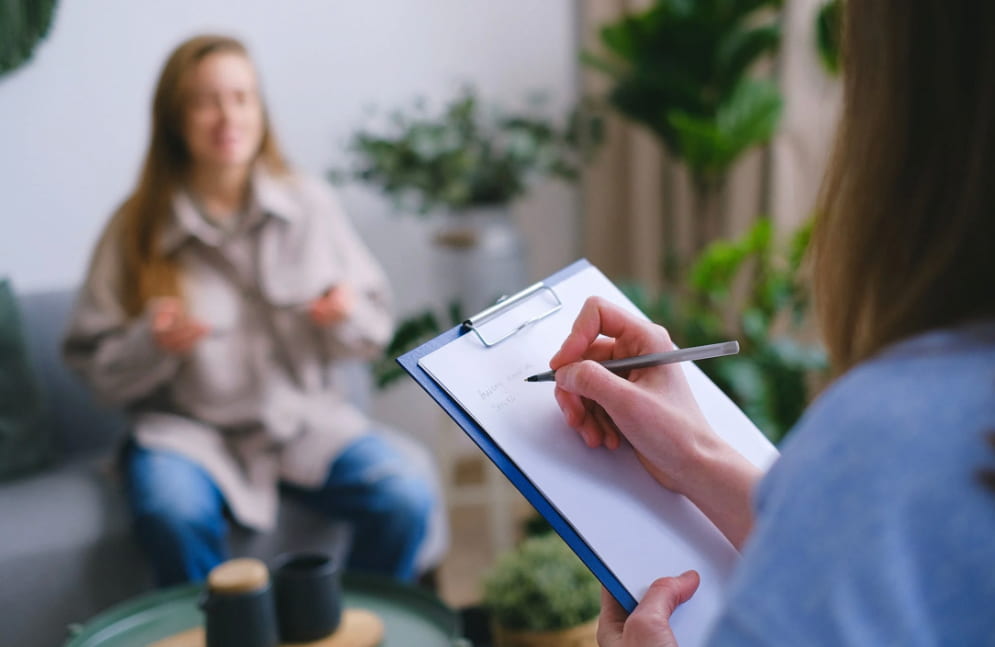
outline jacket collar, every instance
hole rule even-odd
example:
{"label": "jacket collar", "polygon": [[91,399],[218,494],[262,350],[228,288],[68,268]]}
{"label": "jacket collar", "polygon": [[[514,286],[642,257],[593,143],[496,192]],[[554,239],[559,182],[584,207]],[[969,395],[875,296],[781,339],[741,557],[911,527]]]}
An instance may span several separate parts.
{"label": "jacket collar", "polygon": [[[270,215],[289,223],[297,221],[303,214],[302,207],[293,190],[294,177],[276,176],[259,163],[252,173],[248,211],[251,220],[265,220]],[[226,237],[225,232],[213,226],[204,219],[187,189],[179,189],[172,199],[172,213],[164,231],[159,245],[161,253],[168,255],[174,253],[190,239],[195,238],[212,247],[220,245]]]}

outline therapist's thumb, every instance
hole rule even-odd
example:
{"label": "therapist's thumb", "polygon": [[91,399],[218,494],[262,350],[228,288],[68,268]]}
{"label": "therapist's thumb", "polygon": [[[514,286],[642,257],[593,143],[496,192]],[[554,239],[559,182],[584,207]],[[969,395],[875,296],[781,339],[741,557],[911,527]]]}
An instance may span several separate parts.
{"label": "therapist's thumb", "polygon": [[600,404],[608,410],[612,409],[616,406],[623,406],[633,395],[632,384],[627,380],[611,372],[596,362],[589,360],[585,360],[564,366],[556,370],[555,375],[557,386],[566,391],[594,401]]}

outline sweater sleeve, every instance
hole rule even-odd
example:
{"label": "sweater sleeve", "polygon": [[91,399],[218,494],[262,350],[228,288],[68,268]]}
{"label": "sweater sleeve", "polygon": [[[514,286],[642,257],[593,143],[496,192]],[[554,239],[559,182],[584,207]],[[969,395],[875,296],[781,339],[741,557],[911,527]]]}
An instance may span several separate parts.
{"label": "sweater sleeve", "polygon": [[128,317],[122,302],[122,263],[113,220],[103,234],[94,252],[86,278],[78,294],[62,346],[63,356],[68,366],[82,378],[100,400],[112,405],[126,406],[149,395],[166,383],[176,374],[180,359],[162,351],[155,345],[148,316]]}
{"label": "sweater sleeve", "polygon": [[984,463],[984,433],[995,421],[991,387],[995,373],[995,345],[954,346],[939,333],[857,367],[824,392],[783,444],[781,457],[756,489],[757,522],[728,591],[725,611],[716,624],[710,645],[902,645],[983,644],[994,635],[995,617],[990,613],[995,587],[985,574],[995,562],[995,520],[990,493],[975,483],[972,472]]}
{"label": "sweater sleeve", "polygon": [[347,318],[322,330],[323,339],[329,356],[336,359],[349,358],[371,359],[377,355],[389,341],[393,331],[392,296],[385,274],[349,221],[336,196],[327,187],[322,190],[322,207],[327,213],[327,224],[332,239],[330,243],[345,269],[343,282],[353,291],[355,299],[353,310]]}

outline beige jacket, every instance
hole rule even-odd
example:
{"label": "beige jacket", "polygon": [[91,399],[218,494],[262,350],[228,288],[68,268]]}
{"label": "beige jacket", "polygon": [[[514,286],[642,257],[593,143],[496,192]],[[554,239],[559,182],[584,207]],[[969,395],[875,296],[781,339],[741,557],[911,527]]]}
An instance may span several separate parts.
{"label": "beige jacket", "polygon": [[[368,420],[345,399],[329,368],[337,358],[374,356],[391,335],[388,288],[384,275],[350,225],[327,184],[298,174],[280,178],[259,170],[253,176],[251,208],[235,230],[226,233],[203,218],[186,192],[175,196],[173,220],[162,239],[163,250],[179,254],[185,299],[190,313],[211,328],[188,356],[178,357],[161,352],[153,342],[147,316],[129,319],[120,305],[121,254],[110,224],[100,241],[78,298],[64,345],[65,359],[104,401],[128,408],[139,445],[180,452],[205,468],[224,493],[235,518],[246,525],[265,530],[274,524],[279,480],[312,487],[321,485],[333,460],[346,444],[369,428]],[[306,305],[338,283],[349,284],[357,298],[351,317],[323,330],[309,320]]]}

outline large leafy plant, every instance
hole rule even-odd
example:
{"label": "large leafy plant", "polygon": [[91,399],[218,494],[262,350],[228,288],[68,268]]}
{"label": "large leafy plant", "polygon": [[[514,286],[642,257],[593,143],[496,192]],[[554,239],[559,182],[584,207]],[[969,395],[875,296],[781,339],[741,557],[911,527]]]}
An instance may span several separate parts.
{"label": "large leafy plant", "polygon": [[783,245],[778,245],[770,219],[762,218],[740,239],[713,242],[691,268],[687,287],[691,297],[675,298],[672,291],[654,297],[638,286],[625,286],[626,293],[654,320],[666,326],[677,343],[682,346],[700,345],[726,339],[738,339],[741,345],[741,354],[698,364],[774,442],[779,442],[800,416],[808,401],[811,390],[825,373],[827,361],[822,349],[804,340],[804,321],[809,303],[807,288],[799,279],[801,264],[811,233],[811,222],[801,228]]}
{"label": "large leafy plant", "polygon": [[650,129],[672,155],[688,166],[696,197],[696,242],[698,250],[723,229],[719,197],[731,166],[746,150],[770,140],[777,126],[782,110],[781,94],[775,84],[754,76],[755,63],[777,50],[781,33],[776,11],[781,5],[781,0],[658,0],[646,10],[628,14],[601,29],[600,38],[607,55],[585,52],[583,62],[608,75],[613,82],[607,100],[624,116]]}
{"label": "large leafy plant", "polygon": [[775,19],[759,20],[759,10],[780,8],[781,0],[659,0],[646,11],[626,15],[620,21],[602,27],[601,40],[609,54],[608,58],[586,53],[584,61],[609,75],[615,83],[608,98],[621,113],[656,133],[671,152],[686,162],[696,183],[707,186],[720,182],[732,162],[747,148],[770,140],[780,115],[782,99],[775,84],[749,76],[754,63],[777,48],[781,31]]}
{"label": "large leafy plant", "polygon": [[353,136],[350,146],[356,163],[347,173],[336,173],[336,179],[346,175],[378,187],[402,209],[422,213],[442,209],[459,212],[470,207],[504,205],[524,193],[532,181],[541,177],[575,179],[589,143],[597,139],[597,120],[587,112],[575,111],[562,126],[541,112],[542,98],[535,98],[530,108],[511,114],[484,107],[472,89],[466,87],[438,113],[432,115],[421,102],[413,110],[392,112],[387,132],[360,131]]}

